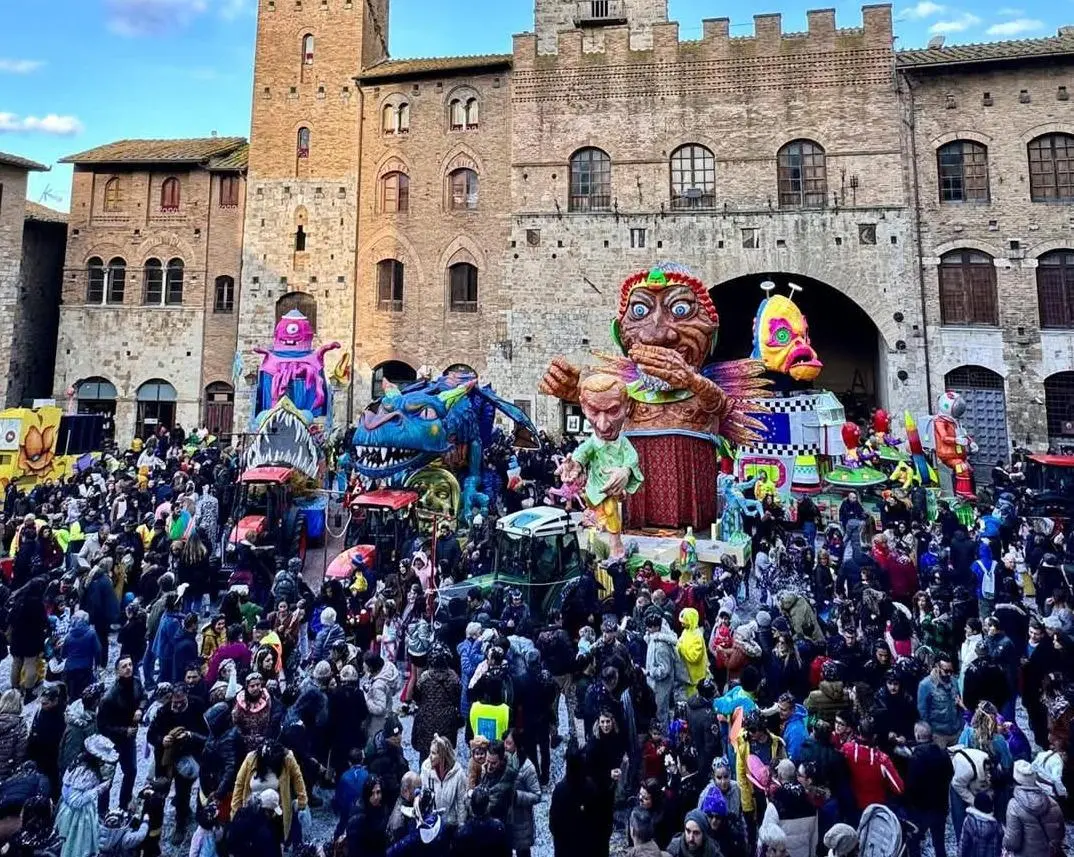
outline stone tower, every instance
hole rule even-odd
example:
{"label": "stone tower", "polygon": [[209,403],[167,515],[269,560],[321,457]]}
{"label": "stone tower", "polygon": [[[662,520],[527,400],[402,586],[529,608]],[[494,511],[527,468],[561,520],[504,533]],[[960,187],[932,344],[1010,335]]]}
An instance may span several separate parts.
{"label": "stone tower", "polygon": [[652,25],[668,22],[668,0],[535,0],[535,27],[537,38],[537,52],[541,54],[556,53],[559,33],[577,29],[583,30],[583,51],[598,51],[603,49],[604,27],[628,24],[630,31],[630,47],[634,50],[646,50],[652,48]]}
{"label": "stone tower", "polygon": [[[239,309],[238,349],[243,358],[243,377],[236,385],[236,421],[240,427],[249,419],[254,387],[249,381],[258,363],[250,348],[270,341],[277,316],[296,306],[314,321],[317,344],[337,339],[343,347],[328,358],[352,351],[359,172],[361,152],[361,100],[355,77],[387,56],[388,0],[259,0],[241,295]],[[347,402],[337,402],[337,414],[345,420]]]}

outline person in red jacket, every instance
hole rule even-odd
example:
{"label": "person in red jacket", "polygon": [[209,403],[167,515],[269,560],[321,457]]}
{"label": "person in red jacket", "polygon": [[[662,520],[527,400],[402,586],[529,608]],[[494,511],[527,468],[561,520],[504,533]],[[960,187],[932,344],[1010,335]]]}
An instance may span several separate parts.
{"label": "person in red jacket", "polygon": [[859,811],[874,803],[886,803],[888,795],[897,796],[903,793],[904,785],[889,756],[875,747],[875,728],[872,718],[866,717],[860,721],[857,735],[842,746],[842,752],[848,764],[852,786]]}

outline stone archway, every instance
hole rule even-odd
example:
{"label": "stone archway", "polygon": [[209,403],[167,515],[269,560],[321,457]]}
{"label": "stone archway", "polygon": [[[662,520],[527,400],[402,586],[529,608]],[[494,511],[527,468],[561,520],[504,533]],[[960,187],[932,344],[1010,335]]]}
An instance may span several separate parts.
{"label": "stone archway", "polygon": [[720,317],[719,334],[712,358],[717,361],[738,359],[749,356],[752,350],[754,321],[759,305],[766,295],[759,285],[766,280],[776,284],[773,294],[790,295],[789,282],[802,288],[794,294],[794,300],[806,317],[812,344],[824,366],[813,387],[833,391],[842,402],[849,420],[865,420],[874,407],[887,406],[884,361],[886,344],[877,326],[865,310],[840,290],[820,280],[792,273],[769,272],[740,276],[718,284],[709,290]]}

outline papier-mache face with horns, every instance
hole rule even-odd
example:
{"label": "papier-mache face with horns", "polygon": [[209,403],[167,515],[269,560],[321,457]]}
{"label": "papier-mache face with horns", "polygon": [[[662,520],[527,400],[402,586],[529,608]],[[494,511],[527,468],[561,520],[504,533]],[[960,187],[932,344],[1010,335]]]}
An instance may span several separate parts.
{"label": "papier-mache face with horns", "polygon": [[703,283],[680,265],[660,264],[649,270],[632,275],[621,286],[617,321],[613,324],[613,337],[627,354],[636,345],[660,346],[675,351],[692,367],[700,368],[710,352],[718,327],[719,319],[714,305]]}
{"label": "papier-mache face with horns", "polygon": [[[807,321],[801,310],[790,297],[770,294],[776,286],[769,281],[761,284],[766,294],[758,308],[754,323],[754,345],[752,357],[761,360],[769,371],[788,375],[796,381],[813,381],[824,367],[811,343]],[[792,284],[792,294],[800,288]]]}

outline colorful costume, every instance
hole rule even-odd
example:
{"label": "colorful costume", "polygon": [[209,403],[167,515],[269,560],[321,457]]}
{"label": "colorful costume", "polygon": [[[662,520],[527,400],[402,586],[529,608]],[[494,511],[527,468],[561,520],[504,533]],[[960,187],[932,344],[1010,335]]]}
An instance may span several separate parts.
{"label": "colorful costume", "polygon": [[966,434],[958,420],[966,411],[966,401],[956,392],[946,390],[937,401],[938,414],[932,420],[936,457],[953,471],[954,479],[954,493],[960,497],[971,498],[975,496],[973,485],[973,471],[968,459],[969,454],[976,452],[977,446],[972,437]]}
{"label": "colorful costume", "polygon": [[286,396],[301,410],[310,412],[316,417],[328,417],[330,406],[330,389],[325,376],[324,355],[329,351],[340,348],[339,342],[331,342],[314,351],[313,346],[314,329],[308,319],[299,310],[290,310],[276,325],[272,349],[254,348],[254,352],[261,355],[255,414],[270,409]]}
{"label": "colorful costume", "polygon": [[606,479],[604,474],[614,468],[628,468],[631,473],[626,489],[627,494],[635,492],[641,485],[643,481],[636,450],[624,435],[612,441],[604,441],[592,434],[571,454],[572,458],[587,470],[584,498],[588,506],[595,512],[599,528],[613,534],[622,532],[622,523],[620,519],[618,498],[605,493]]}

